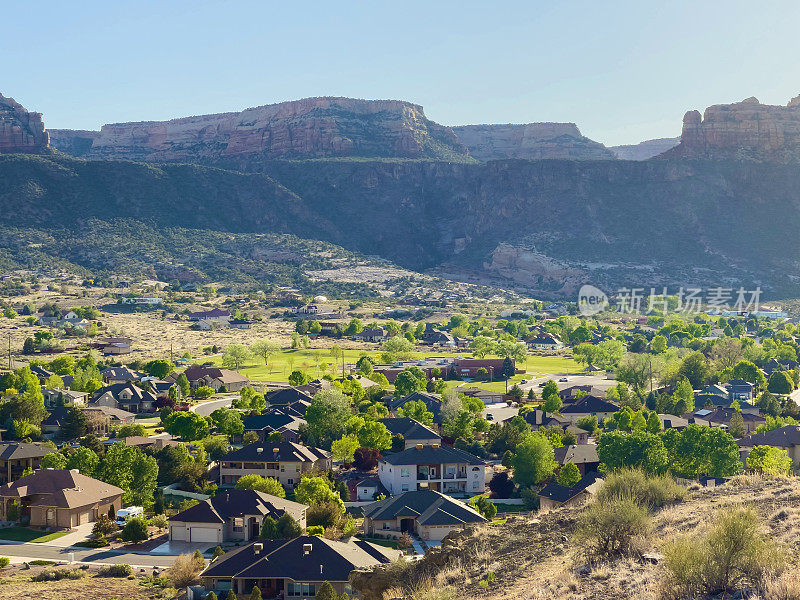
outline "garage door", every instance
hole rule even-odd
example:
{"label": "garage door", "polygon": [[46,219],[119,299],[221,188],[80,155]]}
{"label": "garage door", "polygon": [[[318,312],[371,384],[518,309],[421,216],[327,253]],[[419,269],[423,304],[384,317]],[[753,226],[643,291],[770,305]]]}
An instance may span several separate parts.
{"label": "garage door", "polygon": [[194,542],[210,542],[214,543],[218,542],[218,530],[213,528],[191,527],[190,530],[190,539],[187,541]]}
{"label": "garage door", "polygon": [[79,524],[86,524],[90,522],[90,518],[91,514],[90,512],[84,512],[80,514],[79,519]]}
{"label": "garage door", "polygon": [[186,530],[185,526],[182,525],[178,526],[172,526],[170,529],[170,541],[186,541]]}

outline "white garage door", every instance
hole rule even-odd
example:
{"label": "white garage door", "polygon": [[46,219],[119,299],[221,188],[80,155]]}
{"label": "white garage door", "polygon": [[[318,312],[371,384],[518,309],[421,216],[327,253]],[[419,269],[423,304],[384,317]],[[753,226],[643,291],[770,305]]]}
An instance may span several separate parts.
{"label": "white garage door", "polygon": [[172,526],[170,529],[170,541],[186,541],[186,530],[185,526],[182,525],[178,526]]}
{"label": "white garage door", "polygon": [[194,542],[211,542],[215,543],[218,542],[218,530],[213,528],[191,527],[190,530],[190,539],[187,541]]}

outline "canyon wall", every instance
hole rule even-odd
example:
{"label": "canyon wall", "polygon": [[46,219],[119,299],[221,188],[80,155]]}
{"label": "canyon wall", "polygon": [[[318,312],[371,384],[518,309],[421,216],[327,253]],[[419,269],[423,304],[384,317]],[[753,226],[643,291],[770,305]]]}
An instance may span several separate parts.
{"label": "canyon wall", "polygon": [[754,96],[737,103],[709,106],[702,116],[695,110],[687,112],[684,117],[680,144],[665,156],[689,157],[749,159],[788,162],[800,161],[800,95],[784,106],[761,104]]}
{"label": "canyon wall", "polygon": [[5,97],[0,93],[0,153],[40,153],[48,149],[49,143],[49,135],[44,126],[41,113],[30,112],[12,98]]}
{"label": "canyon wall", "polygon": [[680,138],[659,138],[641,142],[637,144],[614,146],[608,148],[618,159],[639,161],[649,159],[659,155],[673,148],[680,143]]}
{"label": "canyon wall", "polygon": [[[320,97],[250,108],[243,111],[181,118],[167,121],[120,123],[103,125],[99,133],[59,131],[54,146],[70,154],[98,158],[126,159],[159,162],[173,161],[208,162],[226,158],[257,157],[264,159],[284,159],[338,157],[369,157],[467,159],[467,151],[451,130],[427,119],[421,106],[409,102]],[[86,147],[89,138],[92,144]]]}
{"label": "canyon wall", "polygon": [[456,126],[452,128],[458,137],[468,149],[471,156],[480,161],[503,159],[534,159],[557,158],[580,159],[614,159],[614,155],[604,146],[583,136],[576,125],[572,123],[531,123],[527,124],[492,124]]}

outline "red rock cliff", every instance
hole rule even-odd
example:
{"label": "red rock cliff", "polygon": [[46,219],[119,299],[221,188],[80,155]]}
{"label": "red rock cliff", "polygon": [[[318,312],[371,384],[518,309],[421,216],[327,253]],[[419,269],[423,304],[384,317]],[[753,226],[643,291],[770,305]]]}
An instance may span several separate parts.
{"label": "red rock cliff", "polygon": [[756,98],[752,97],[737,103],[707,107],[702,118],[698,110],[688,111],[684,117],[681,143],[672,151],[668,152],[665,156],[755,159],[760,160],[795,161],[800,160],[800,97],[794,99],[785,106],[761,104]]}
{"label": "red rock cliff", "polygon": [[17,102],[0,94],[0,153],[38,153],[47,149],[49,145],[49,135],[44,126],[41,113],[30,112]]}

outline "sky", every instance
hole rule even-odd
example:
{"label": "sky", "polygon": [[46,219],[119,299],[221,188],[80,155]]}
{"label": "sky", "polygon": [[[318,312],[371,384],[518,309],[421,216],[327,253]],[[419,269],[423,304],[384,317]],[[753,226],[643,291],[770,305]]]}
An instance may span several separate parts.
{"label": "sky", "polygon": [[429,119],[447,125],[486,123],[575,122],[586,136],[611,146],[679,135],[684,112],[755,96],[763,103],[783,104],[800,93],[800,63],[795,52],[800,2],[794,1],[574,1],[361,1],[339,0],[286,2],[231,0],[93,1],[3,0],[0,45],[0,92],[43,114],[48,128],[97,129],[104,123],[164,119],[227,111],[313,96],[408,100],[422,105]]}

